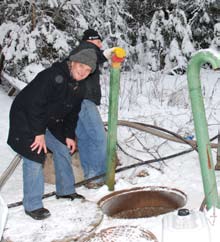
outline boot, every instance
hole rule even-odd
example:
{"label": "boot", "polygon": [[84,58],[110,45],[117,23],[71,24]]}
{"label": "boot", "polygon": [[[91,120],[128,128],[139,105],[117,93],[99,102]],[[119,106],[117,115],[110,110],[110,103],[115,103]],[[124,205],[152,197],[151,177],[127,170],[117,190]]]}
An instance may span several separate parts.
{"label": "boot", "polygon": [[105,184],[104,181],[97,182],[93,181],[90,182],[84,185],[86,188],[91,189],[97,189],[101,187]]}
{"label": "boot", "polygon": [[51,215],[48,209],[42,207],[42,208],[37,209],[32,211],[26,211],[25,209],[25,213],[31,217],[36,220],[42,220],[47,218]]}
{"label": "boot", "polygon": [[77,199],[85,199],[85,197],[79,194],[75,193],[67,195],[57,195],[56,193],[56,197],[57,199],[62,198],[73,200],[76,198]]}

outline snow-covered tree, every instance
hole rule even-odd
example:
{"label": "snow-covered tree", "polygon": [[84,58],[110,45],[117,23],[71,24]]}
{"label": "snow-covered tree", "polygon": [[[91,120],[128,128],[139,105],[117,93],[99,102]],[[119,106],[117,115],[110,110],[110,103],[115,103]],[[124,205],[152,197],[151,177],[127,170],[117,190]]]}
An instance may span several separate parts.
{"label": "snow-covered tree", "polygon": [[104,48],[115,46],[121,46],[127,51],[128,55],[123,66],[126,70],[149,70],[156,71],[164,69],[170,71],[179,69],[184,70],[187,62],[195,50],[209,47],[213,38],[214,26],[218,21],[218,15],[220,18],[218,0],[167,0],[163,1],[149,0],[93,0],[89,1],[85,0],[23,0],[19,1],[11,0],[0,1],[1,12],[0,15],[0,44],[3,45],[3,50],[6,55],[6,65],[5,70],[16,76],[23,78],[22,73],[26,66],[35,63],[40,63],[44,66],[48,66],[52,62],[64,58],[68,53],[72,49],[77,45],[82,35],[83,31],[89,27],[97,30],[103,38]]}

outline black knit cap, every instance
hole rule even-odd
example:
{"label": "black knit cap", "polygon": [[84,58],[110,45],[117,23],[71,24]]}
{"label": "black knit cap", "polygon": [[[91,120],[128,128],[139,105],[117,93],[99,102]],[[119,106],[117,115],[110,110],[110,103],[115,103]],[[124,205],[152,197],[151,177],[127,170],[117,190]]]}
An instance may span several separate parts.
{"label": "black knit cap", "polygon": [[96,40],[98,39],[102,41],[102,39],[98,32],[93,29],[86,29],[88,30],[84,31],[83,35],[82,40]]}

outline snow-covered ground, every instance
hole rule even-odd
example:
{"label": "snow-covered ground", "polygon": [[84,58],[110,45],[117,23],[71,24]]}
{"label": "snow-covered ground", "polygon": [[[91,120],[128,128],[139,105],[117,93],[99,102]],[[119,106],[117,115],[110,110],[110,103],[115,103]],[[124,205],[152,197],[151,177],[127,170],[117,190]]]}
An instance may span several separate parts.
{"label": "snow-covered ground", "polygon": [[[52,216],[44,221],[36,221],[25,215],[22,206],[10,208],[3,236],[14,242],[40,242],[59,241],[66,236],[71,236],[76,239],[78,235],[90,233],[93,226],[99,224],[96,228],[97,233],[106,228],[120,225],[133,226],[150,231],[157,237],[158,242],[173,242],[161,239],[165,236],[162,233],[164,226],[162,222],[166,215],[161,215],[156,217],[136,219],[116,219],[103,215],[97,203],[102,197],[110,193],[106,185],[96,190],[82,186],[77,188],[77,192],[85,196],[87,201],[75,201],[56,200],[54,196],[44,200],[44,205],[51,211]],[[194,130],[187,89],[186,77],[169,76],[165,77],[161,74],[133,74],[123,73],[121,80],[119,115],[119,119],[129,120],[152,124],[171,130],[183,136],[194,135]],[[204,197],[198,153],[194,151],[172,159],[130,169],[116,174],[115,190],[129,189],[134,187],[161,186],[180,190],[187,195],[187,201],[185,207],[197,214]],[[139,131],[122,127],[118,127],[118,142],[126,152],[144,161],[153,158],[167,156],[188,149],[187,145],[168,141]],[[220,89],[218,79],[220,72],[202,71],[203,91],[205,98],[207,116],[209,127],[210,137],[217,135],[220,116]],[[0,130],[0,177],[16,154],[10,148],[6,143],[8,128],[8,114],[12,100],[0,87],[0,103],[1,107]],[[21,163],[1,190],[1,195],[7,204],[22,200],[22,174]],[[172,231],[176,241],[196,241],[208,242],[204,232],[206,227],[202,227],[203,230],[176,229]],[[210,210],[207,216],[212,234],[212,242],[217,242],[220,235],[216,228],[220,226],[220,215],[217,210]],[[119,151],[118,155],[123,166],[129,165],[139,161]],[[105,121],[107,118],[107,98],[103,98],[103,103],[100,109]],[[104,96],[108,95],[108,77],[103,77],[102,82]],[[55,190],[53,185],[45,184],[45,193]],[[213,161],[216,162],[216,151],[213,149]],[[219,185],[220,173],[216,171],[217,182]],[[139,177],[140,172],[148,175]],[[118,241],[130,241],[126,238]],[[171,215],[176,216],[176,210]],[[67,239],[65,241],[72,241]]]}

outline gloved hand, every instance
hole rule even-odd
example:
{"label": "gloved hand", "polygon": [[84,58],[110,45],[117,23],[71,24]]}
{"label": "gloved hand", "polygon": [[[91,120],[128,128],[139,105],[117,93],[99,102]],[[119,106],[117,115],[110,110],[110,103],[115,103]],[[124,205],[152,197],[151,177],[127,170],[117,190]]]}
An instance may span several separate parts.
{"label": "gloved hand", "polygon": [[104,55],[106,59],[110,61],[111,59],[111,57],[114,51],[115,47],[107,49],[106,48],[103,52],[103,56]]}

